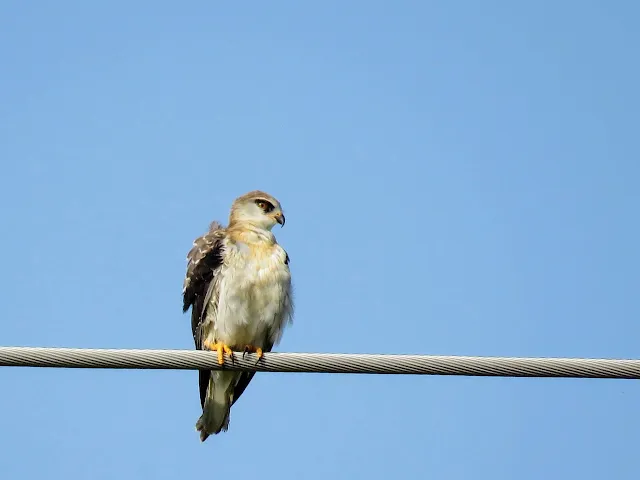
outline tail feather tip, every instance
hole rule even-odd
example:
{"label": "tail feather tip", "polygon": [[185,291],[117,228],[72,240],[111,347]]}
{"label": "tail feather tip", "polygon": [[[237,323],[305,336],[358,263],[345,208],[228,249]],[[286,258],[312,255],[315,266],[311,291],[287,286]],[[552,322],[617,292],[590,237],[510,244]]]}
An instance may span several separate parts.
{"label": "tail feather tip", "polygon": [[211,435],[215,435],[221,432],[226,432],[228,429],[228,416],[225,422],[218,428],[213,429],[206,428],[205,423],[201,416],[196,423],[195,429],[200,435],[200,441],[203,442]]}

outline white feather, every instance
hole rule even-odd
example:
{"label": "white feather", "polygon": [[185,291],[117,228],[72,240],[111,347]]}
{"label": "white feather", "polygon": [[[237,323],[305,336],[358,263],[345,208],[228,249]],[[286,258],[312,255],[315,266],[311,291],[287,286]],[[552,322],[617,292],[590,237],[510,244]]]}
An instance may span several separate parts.
{"label": "white feather", "polygon": [[258,254],[242,242],[232,243],[226,239],[226,250],[225,261],[219,273],[217,308],[209,310],[207,321],[211,321],[214,327],[207,330],[207,340],[212,343],[221,342],[227,345],[238,347],[246,345],[263,348],[270,343],[277,343],[291,314],[291,277],[289,269],[284,260],[287,254],[278,244],[274,245],[270,252],[265,251],[265,255]]}

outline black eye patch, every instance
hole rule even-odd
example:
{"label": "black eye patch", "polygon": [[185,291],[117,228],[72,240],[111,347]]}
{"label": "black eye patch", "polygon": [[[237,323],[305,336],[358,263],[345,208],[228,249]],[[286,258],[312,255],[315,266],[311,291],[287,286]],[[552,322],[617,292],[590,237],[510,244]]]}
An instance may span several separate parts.
{"label": "black eye patch", "polygon": [[260,199],[258,199],[254,202],[261,208],[262,208],[265,213],[268,213],[274,210],[274,208],[275,208],[273,204],[266,200]]}

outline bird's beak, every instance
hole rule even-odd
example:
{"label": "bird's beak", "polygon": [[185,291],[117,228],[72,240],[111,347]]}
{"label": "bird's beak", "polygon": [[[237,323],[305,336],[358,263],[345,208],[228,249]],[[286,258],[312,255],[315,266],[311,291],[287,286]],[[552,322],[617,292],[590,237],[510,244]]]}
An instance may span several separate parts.
{"label": "bird's beak", "polygon": [[282,226],[286,225],[285,224],[285,217],[283,213],[278,213],[274,215],[275,220]]}

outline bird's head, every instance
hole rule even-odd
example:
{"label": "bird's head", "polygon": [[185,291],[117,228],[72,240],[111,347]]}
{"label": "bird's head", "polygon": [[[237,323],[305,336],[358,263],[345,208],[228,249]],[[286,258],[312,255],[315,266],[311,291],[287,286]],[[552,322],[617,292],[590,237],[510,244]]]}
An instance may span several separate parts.
{"label": "bird's head", "polygon": [[267,230],[271,230],[277,222],[283,227],[285,223],[285,217],[279,202],[273,196],[261,191],[252,191],[236,199],[233,204],[231,210],[229,224],[236,224],[240,223],[249,224]]}

